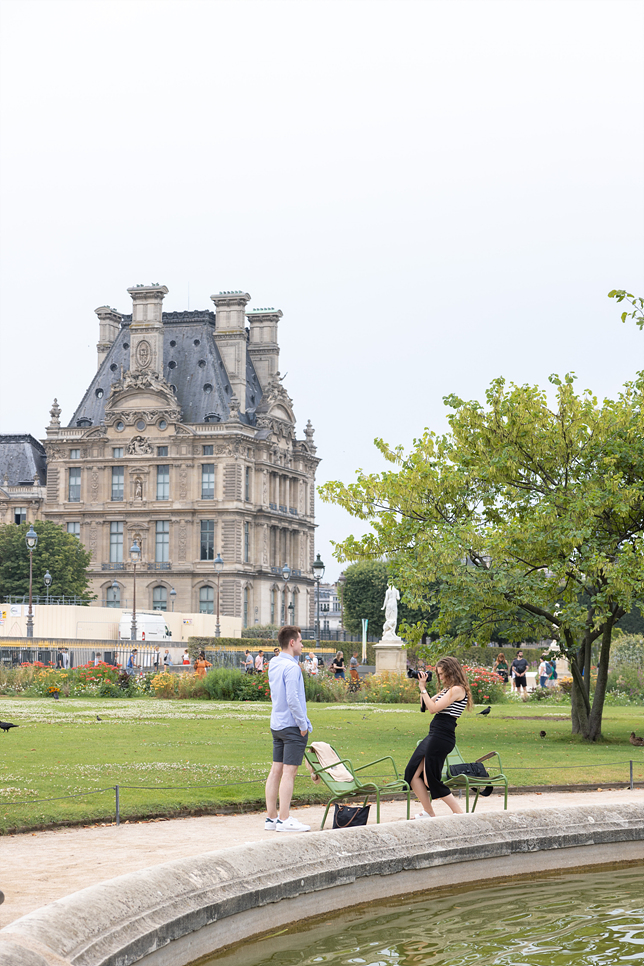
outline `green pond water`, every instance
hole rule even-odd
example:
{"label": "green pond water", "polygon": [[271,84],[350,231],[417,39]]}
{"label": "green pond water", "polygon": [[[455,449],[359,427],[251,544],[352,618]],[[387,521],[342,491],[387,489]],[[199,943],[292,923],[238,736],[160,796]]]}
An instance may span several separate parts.
{"label": "green pond water", "polygon": [[500,886],[425,893],[327,915],[310,924],[298,923],[269,937],[201,961],[200,966],[314,966],[462,966],[490,964],[505,966],[637,966],[644,963],[644,868],[640,865],[618,870],[531,878]]}

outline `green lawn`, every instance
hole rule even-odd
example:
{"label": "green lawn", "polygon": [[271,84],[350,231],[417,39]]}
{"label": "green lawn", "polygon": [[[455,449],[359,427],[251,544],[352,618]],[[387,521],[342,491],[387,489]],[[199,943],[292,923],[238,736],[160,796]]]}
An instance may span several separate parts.
{"label": "green lawn", "polygon": [[[64,822],[112,821],[114,817],[114,785],[120,785],[121,816],[163,815],[230,807],[251,809],[259,806],[271,751],[269,724],[270,706],[266,703],[219,703],[204,701],[53,699],[27,699],[0,697],[0,718],[21,726],[0,735],[0,832]],[[596,786],[629,780],[628,760],[633,760],[635,781],[644,782],[644,749],[629,745],[629,732],[644,733],[644,707],[607,707],[604,718],[604,741],[590,746],[571,736],[566,707],[510,702],[493,706],[490,716],[466,715],[458,722],[457,741],[465,760],[472,760],[491,750],[498,750],[511,785],[591,783]],[[430,721],[412,705],[312,705],[308,706],[315,737],[331,742],[340,754],[364,763],[390,753],[401,771],[418,739],[425,735]],[[296,798],[307,803],[321,799],[303,767],[296,783]],[[82,797],[49,802],[31,800],[83,793]],[[180,788],[185,785],[218,785],[226,787]],[[146,789],[123,786],[152,786]]]}

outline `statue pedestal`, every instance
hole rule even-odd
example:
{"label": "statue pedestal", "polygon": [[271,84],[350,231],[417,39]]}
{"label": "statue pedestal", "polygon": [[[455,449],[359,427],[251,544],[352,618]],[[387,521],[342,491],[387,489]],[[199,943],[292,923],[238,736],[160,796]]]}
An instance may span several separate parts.
{"label": "statue pedestal", "polygon": [[406,669],[407,663],[403,640],[399,638],[392,639],[384,639],[373,646],[376,654],[376,669],[375,673],[379,674],[385,671],[406,675]]}

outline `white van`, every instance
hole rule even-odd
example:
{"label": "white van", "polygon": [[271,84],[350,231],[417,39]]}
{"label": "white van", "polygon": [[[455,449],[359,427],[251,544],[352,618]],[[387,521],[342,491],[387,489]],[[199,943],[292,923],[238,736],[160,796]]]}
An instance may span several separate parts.
{"label": "white van", "polygon": [[[137,633],[136,640],[150,642],[166,641],[172,636],[161,611],[156,611],[149,613],[137,611],[136,616]],[[119,625],[119,641],[131,641],[131,634],[132,614],[123,612]]]}

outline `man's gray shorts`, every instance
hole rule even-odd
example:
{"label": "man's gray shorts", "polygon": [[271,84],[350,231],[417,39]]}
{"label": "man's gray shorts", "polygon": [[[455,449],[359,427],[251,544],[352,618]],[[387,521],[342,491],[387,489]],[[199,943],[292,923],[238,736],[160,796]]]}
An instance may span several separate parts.
{"label": "man's gray shorts", "polygon": [[285,764],[298,766],[301,765],[308,740],[308,733],[304,737],[297,727],[289,727],[279,730],[271,729],[273,740],[273,761]]}

